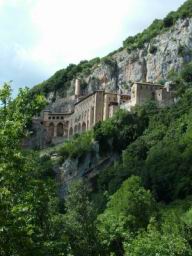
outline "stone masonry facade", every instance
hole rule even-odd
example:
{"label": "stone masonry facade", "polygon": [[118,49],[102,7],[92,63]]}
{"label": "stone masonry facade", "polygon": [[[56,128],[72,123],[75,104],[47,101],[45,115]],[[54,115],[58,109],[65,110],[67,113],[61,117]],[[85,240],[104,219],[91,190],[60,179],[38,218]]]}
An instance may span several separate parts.
{"label": "stone masonry facade", "polygon": [[121,108],[130,111],[136,105],[140,106],[151,100],[155,100],[160,107],[166,106],[170,105],[174,103],[174,92],[170,90],[169,86],[163,86],[158,84],[148,83],[143,83],[137,82],[132,85],[131,90],[126,93],[122,94],[120,90],[117,94],[117,92],[107,92],[104,90],[97,90],[87,95],[81,95],[81,87],[80,80],[77,79],[75,85],[75,99],[74,107],[72,112],[53,112],[49,110],[44,110],[41,119],[41,123],[43,127],[46,132],[46,140],[50,143],[58,138],[62,140],[68,139],[76,134],[80,134],[93,128],[96,123],[100,122],[112,117],[117,110]]}

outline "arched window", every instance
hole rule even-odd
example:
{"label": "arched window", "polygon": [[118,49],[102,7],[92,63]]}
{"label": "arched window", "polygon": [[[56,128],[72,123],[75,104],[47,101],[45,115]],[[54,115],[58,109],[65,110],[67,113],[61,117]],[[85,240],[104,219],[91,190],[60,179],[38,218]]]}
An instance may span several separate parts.
{"label": "arched window", "polygon": [[58,137],[62,137],[64,132],[63,125],[64,124],[60,123],[57,125],[57,135]]}
{"label": "arched window", "polygon": [[73,128],[71,127],[69,131],[69,136],[70,138],[73,134]]}
{"label": "arched window", "polygon": [[74,132],[74,134],[77,134],[78,132],[78,127],[79,126],[75,125]]}

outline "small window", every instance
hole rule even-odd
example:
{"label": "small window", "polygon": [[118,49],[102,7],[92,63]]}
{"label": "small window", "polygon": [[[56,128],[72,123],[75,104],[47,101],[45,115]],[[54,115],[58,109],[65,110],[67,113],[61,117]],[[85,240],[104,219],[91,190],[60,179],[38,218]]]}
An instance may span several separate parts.
{"label": "small window", "polygon": [[57,116],[57,119],[59,119],[59,116]]}
{"label": "small window", "polygon": [[55,119],[55,116],[53,116],[52,119]]}
{"label": "small window", "polygon": [[48,119],[50,120],[51,119],[50,115]]}
{"label": "small window", "polygon": [[63,119],[63,116],[61,116],[61,119]]}

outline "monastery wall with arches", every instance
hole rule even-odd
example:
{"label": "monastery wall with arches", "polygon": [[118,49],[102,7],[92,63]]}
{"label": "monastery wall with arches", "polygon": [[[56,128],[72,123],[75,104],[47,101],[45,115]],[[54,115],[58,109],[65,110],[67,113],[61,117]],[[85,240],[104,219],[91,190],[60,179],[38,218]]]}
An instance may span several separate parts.
{"label": "monastery wall with arches", "polygon": [[137,105],[141,105],[150,100],[154,100],[161,106],[171,105],[174,101],[174,93],[170,89],[160,85],[149,83],[135,83],[132,87],[130,93],[126,94],[107,92],[103,90],[98,90],[91,93],[85,96],[81,96],[80,83],[78,79],[75,86],[75,97],[76,101],[74,105],[73,112],[67,113],[60,113],[52,112],[47,110],[43,112],[42,123],[47,135],[47,141],[52,142],[56,138],[60,138],[64,140],[70,138],[76,134],[80,134],[84,132],[93,128],[96,123],[103,121],[113,116],[117,109],[121,108],[130,111],[133,106]]}
{"label": "monastery wall with arches", "polygon": [[62,137],[66,139],[72,137],[73,135],[82,133],[93,128],[96,123],[104,120],[112,116],[116,108],[112,109],[109,107],[113,104],[117,105],[117,93],[106,93],[102,91],[96,91],[82,98],[79,98],[75,104],[74,108],[74,112],[70,113],[53,113],[50,111],[44,111],[43,116],[43,124],[47,132],[47,136],[49,140],[55,137]]}

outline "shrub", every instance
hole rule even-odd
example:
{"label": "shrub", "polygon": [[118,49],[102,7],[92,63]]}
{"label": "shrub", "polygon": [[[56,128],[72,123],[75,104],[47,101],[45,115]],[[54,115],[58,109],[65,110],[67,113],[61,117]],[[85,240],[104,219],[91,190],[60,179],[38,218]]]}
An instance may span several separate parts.
{"label": "shrub", "polygon": [[145,190],[141,183],[141,178],[134,176],[132,176],[123,183],[119,190],[111,196],[109,203],[108,201],[107,207],[103,214],[98,217],[100,224],[100,230],[104,245],[107,243],[110,249],[110,252],[115,252],[115,255],[124,255],[122,245],[123,240],[125,240],[126,234],[127,232],[128,236],[131,232],[136,232],[142,228],[146,228],[148,224],[150,219],[155,213],[156,209],[155,202],[152,195],[151,195],[150,191]]}
{"label": "shrub", "polygon": [[181,72],[181,76],[184,81],[188,83],[192,82],[192,62],[188,63],[190,64],[185,65]]}
{"label": "shrub", "polygon": [[186,47],[182,45],[180,45],[178,49],[178,56],[180,57],[184,57],[185,53],[185,51]]}
{"label": "shrub", "polygon": [[105,57],[101,60],[103,64],[104,63],[106,65],[113,67],[116,65],[116,62],[113,60],[111,56],[107,56]]}
{"label": "shrub", "polygon": [[157,51],[157,47],[155,45],[151,45],[149,51],[151,54],[155,54]]}
{"label": "shrub", "polygon": [[59,153],[63,158],[63,159],[80,157],[82,156],[91,149],[91,145],[92,137],[93,137],[92,132],[88,132],[86,133],[85,133],[80,136],[73,136],[75,137],[71,140],[65,143],[62,148],[59,149]]}
{"label": "shrub", "polygon": [[175,16],[176,16],[175,12],[170,12],[164,19],[163,21],[165,29],[166,28],[168,28],[174,25],[175,20]]}

